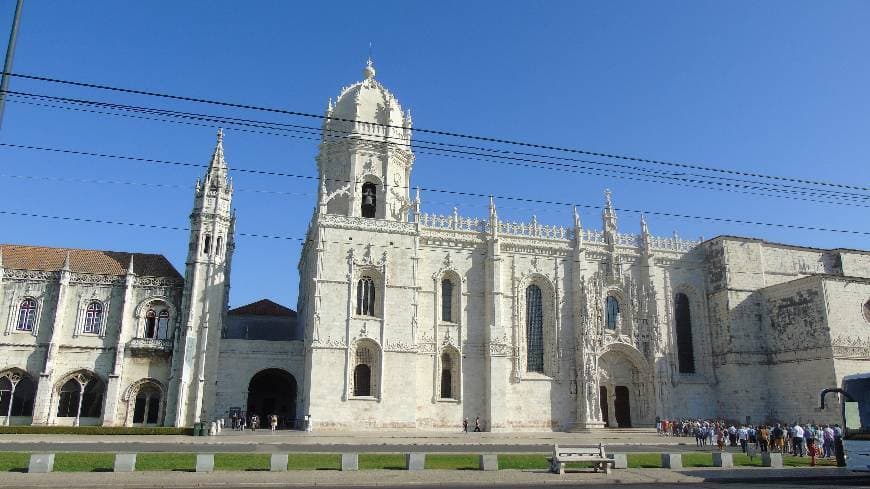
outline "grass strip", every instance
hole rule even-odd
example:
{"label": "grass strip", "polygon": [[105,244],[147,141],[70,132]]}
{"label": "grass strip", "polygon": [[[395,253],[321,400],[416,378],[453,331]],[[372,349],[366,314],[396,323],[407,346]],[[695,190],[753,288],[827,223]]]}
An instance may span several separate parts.
{"label": "grass strip", "polygon": [[358,461],[360,471],[361,470],[405,470],[405,455],[400,453],[370,453],[368,454],[360,454]]}
{"label": "grass strip", "polygon": [[628,468],[662,468],[661,459],[661,453],[628,453],[627,458]]}
{"label": "grass strip", "polygon": [[425,469],[458,470],[479,470],[479,455],[475,454],[427,454],[425,461]]}
{"label": "grass strip", "polygon": [[63,452],[55,454],[54,471],[59,472],[109,472],[113,470],[115,453],[70,452]]}
{"label": "grass strip", "polygon": [[0,434],[64,434],[87,435],[192,435],[193,431],[192,428],[158,427],[112,427],[90,426],[81,427],[65,426],[2,426],[0,429]]}
{"label": "grass strip", "polygon": [[339,454],[303,453],[290,453],[288,457],[288,470],[341,470],[341,458]]}
{"label": "grass strip", "polygon": [[0,472],[26,472],[29,464],[30,455],[26,453],[10,452],[0,452]]}
{"label": "grass strip", "polygon": [[196,454],[190,453],[168,453],[153,452],[149,453],[139,453],[137,456],[136,471],[194,471],[196,464]]}
{"label": "grass strip", "polygon": [[257,453],[216,453],[214,457],[214,464],[215,470],[228,471],[268,471],[270,468],[270,455]]}

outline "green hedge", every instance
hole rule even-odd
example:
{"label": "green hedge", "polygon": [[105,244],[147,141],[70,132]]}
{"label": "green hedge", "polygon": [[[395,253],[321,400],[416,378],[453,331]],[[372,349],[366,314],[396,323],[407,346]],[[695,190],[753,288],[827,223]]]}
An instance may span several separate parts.
{"label": "green hedge", "polygon": [[111,427],[89,426],[83,427],[61,426],[5,426],[0,428],[0,434],[68,434],[91,435],[192,435],[193,431],[192,428],[158,427]]}

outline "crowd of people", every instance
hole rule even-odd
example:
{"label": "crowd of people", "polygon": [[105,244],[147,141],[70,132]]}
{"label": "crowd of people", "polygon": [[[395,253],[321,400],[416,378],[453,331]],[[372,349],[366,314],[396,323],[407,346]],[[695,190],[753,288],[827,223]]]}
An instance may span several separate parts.
{"label": "crowd of people", "polygon": [[728,423],[722,420],[683,419],[679,420],[658,419],[656,423],[657,432],[662,436],[675,436],[694,437],[697,446],[715,446],[722,452],[726,446],[740,447],[743,453],[754,452],[773,452],[786,453],[801,457],[806,456],[825,458],[834,458],[835,441],[842,436],[842,430],[839,425],[787,424],[783,423],[754,425],[734,423]]}

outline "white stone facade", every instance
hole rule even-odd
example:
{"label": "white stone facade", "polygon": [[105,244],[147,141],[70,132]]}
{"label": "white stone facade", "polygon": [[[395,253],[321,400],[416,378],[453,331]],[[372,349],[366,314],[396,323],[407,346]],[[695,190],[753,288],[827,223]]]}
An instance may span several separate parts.
{"label": "white stone facade", "polygon": [[370,63],[363,80],[342,90],[336,104],[330,101],[317,163],[321,189],[300,262],[299,319],[305,331],[304,411],[312,415],[317,429],[456,429],[464,418],[481,417],[487,430],[568,430],[620,425],[649,426],[657,416],[724,416],[734,419],[835,420],[836,406],[820,413],[814,408],[818,392],[846,375],[870,368],[870,326],[861,311],[870,296],[870,252],[809,249],[722,236],[705,242],[651,236],[644,221],[641,235],[620,234],[609,192],[604,206],[602,232],[583,228],[576,213],[571,227],[501,221],[494,202],[486,219],[422,213],[419,192],[413,200],[408,193],[412,163],[410,114],[404,114],[396,98],[376,80]]}

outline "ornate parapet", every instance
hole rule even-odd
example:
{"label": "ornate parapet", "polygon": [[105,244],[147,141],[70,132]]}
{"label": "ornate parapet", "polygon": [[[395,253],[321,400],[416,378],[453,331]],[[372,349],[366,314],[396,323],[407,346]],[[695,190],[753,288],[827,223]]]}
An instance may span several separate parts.
{"label": "ornate parapet", "polygon": [[134,338],[127,343],[126,348],[135,356],[154,356],[171,355],[173,348],[173,341],[169,339]]}

